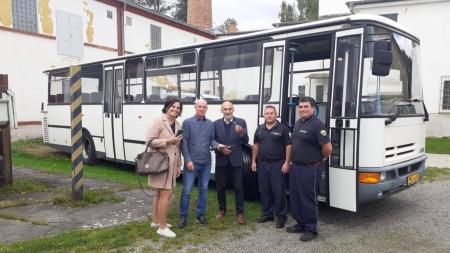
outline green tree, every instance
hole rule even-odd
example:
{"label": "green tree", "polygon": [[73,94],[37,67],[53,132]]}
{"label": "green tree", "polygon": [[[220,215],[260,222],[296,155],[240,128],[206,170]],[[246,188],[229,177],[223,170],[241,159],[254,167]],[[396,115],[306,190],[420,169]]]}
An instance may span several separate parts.
{"label": "green tree", "polygon": [[[237,32],[237,22],[234,18],[227,18],[222,24],[215,28],[218,32],[223,33]],[[229,29],[233,27],[236,28],[236,30],[234,31]]]}
{"label": "green tree", "polygon": [[319,19],[319,0],[297,0],[298,7],[299,13],[298,20],[300,21],[307,22],[314,21]]}
{"label": "green tree", "polygon": [[286,3],[285,0],[283,0],[280,8],[279,17],[280,22],[291,22],[296,21],[307,22],[314,21],[319,19],[319,0],[297,0],[297,6],[295,3],[291,4]]}
{"label": "green tree", "polygon": [[172,12],[172,17],[179,21],[186,22],[187,22],[187,0],[176,0],[178,1],[174,4]]}
{"label": "green tree", "polygon": [[293,22],[298,21],[298,15],[296,10],[295,3],[291,4],[293,5],[287,3],[283,0],[281,4],[281,9],[278,15],[280,22]]}
{"label": "green tree", "polygon": [[170,1],[164,0],[125,0],[128,2],[133,2],[139,5],[152,10],[158,13],[165,15],[167,15],[174,7],[173,5],[168,2]]}

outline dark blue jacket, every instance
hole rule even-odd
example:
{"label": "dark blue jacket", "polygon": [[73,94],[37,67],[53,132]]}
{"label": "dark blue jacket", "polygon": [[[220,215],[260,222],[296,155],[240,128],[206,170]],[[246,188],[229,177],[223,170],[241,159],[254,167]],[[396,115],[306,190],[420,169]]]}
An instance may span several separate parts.
{"label": "dark blue jacket", "polygon": [[[231,147],[232,153],[226,157],[221,151],[216,151],[216,166],[226,166],[229,160],[231,165],[235,167],[239,167],[243,165],[243,156],[242,145],[248,144],[249,138],[247,132],[247,128],[245,120],[237,117],[233,117],[233,121],[228,138],[227,138],[224,125],[224,120],[225,119],[221,118],[215,121],[214,120],[215,139],[217,142]],[[246,129],[244,134],[241,138],[234,130],[236,124]]]}

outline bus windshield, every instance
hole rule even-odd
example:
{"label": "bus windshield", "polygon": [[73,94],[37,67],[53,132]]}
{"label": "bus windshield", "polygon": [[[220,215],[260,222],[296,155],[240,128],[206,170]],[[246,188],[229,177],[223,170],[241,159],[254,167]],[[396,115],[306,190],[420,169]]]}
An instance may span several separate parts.
{"label": "bus windshield", "polygon": [[[364,56],[363,78],[362,87],[360,116],[383,116],[390,115],[407,116],[422,115],[424,114],[422,102],[423,97],[422,92],[422,86],[420,74],[420,68],[419,45],[410,39],[397,33],[381,28],[374,26],[370,26],[366,29]],[[374,42],[380,40],[390,40],[393,55],[392,64],[388,76],[376,76],[372,75],[372,65],[374,49]]]}

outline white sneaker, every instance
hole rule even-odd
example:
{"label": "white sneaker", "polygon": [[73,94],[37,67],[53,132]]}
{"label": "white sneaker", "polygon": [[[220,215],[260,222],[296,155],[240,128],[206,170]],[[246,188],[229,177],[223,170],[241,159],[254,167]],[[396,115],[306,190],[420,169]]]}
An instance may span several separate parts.
{"label": "white sneaker", "polygon": [[176,236],[176,234],[168,227],[164,228],[166,229],[157,228],[159,229],[155,232],[158,234],[164,237],[171,238],[175,238]]}
{"label": "white sneaker", "polygon": [[[159,228],[160,225],[157,223],[155,223],[151,222],[151,228]],[[171,229],[172,225],[168,223],[166,224],[169,229],[170,227]]]}

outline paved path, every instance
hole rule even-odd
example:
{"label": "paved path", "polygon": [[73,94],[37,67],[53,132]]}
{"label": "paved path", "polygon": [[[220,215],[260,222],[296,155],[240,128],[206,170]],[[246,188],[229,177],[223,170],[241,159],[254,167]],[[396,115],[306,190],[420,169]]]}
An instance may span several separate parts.
{"label": "paved path", "polygon": [[[44,221],[49,225],[36,225],[29,222],[24,222],[16,220],[0,219],[0,243],[8,243],[25,240],[47,235],[54,235],[70,229],[79,228],[86,228],[84,229],[107,227],[127,223],[133,221],[142,221],[147,219],[151,209],[151,197],[147,196],[140,189],[123,192],[117,192],[116,195],[126,199],[122,202],[116,203],[102,203],[82,208],[67,208],[54,205],[48,202],[56,193],[44,193],[18,194],[0,195],[0,202],[15,200],[22,200],[35,203],[29,205],[6,208],[1,208],[0,212],[5,213],[12,213],[26,218],[32,221]],[[13,172],[14,180],[21,179],[31,179],[35,181],[47,183],[57,188],[60,187],[68,188],[71,184],[70,178],[61,175],[42,172],[29,169],[14,167]],[[114,190],[120,187],[116,184],[99,180],[87,179],[84,185],[85,189],[110,189]]]}
{"label": "paved path", "polygon": [[11,137],[12,141],[23,140],[39,138],[42,138],[42,130],[41,125],[28,125],[26,126],[20,126],[16,129],[11,129]]}
{"label": "paved path", "polygon": [[438,154],[427,154],[428,158],[426,161],[426,166],[429,167],[446,168],[450,168],[450,155]]}

